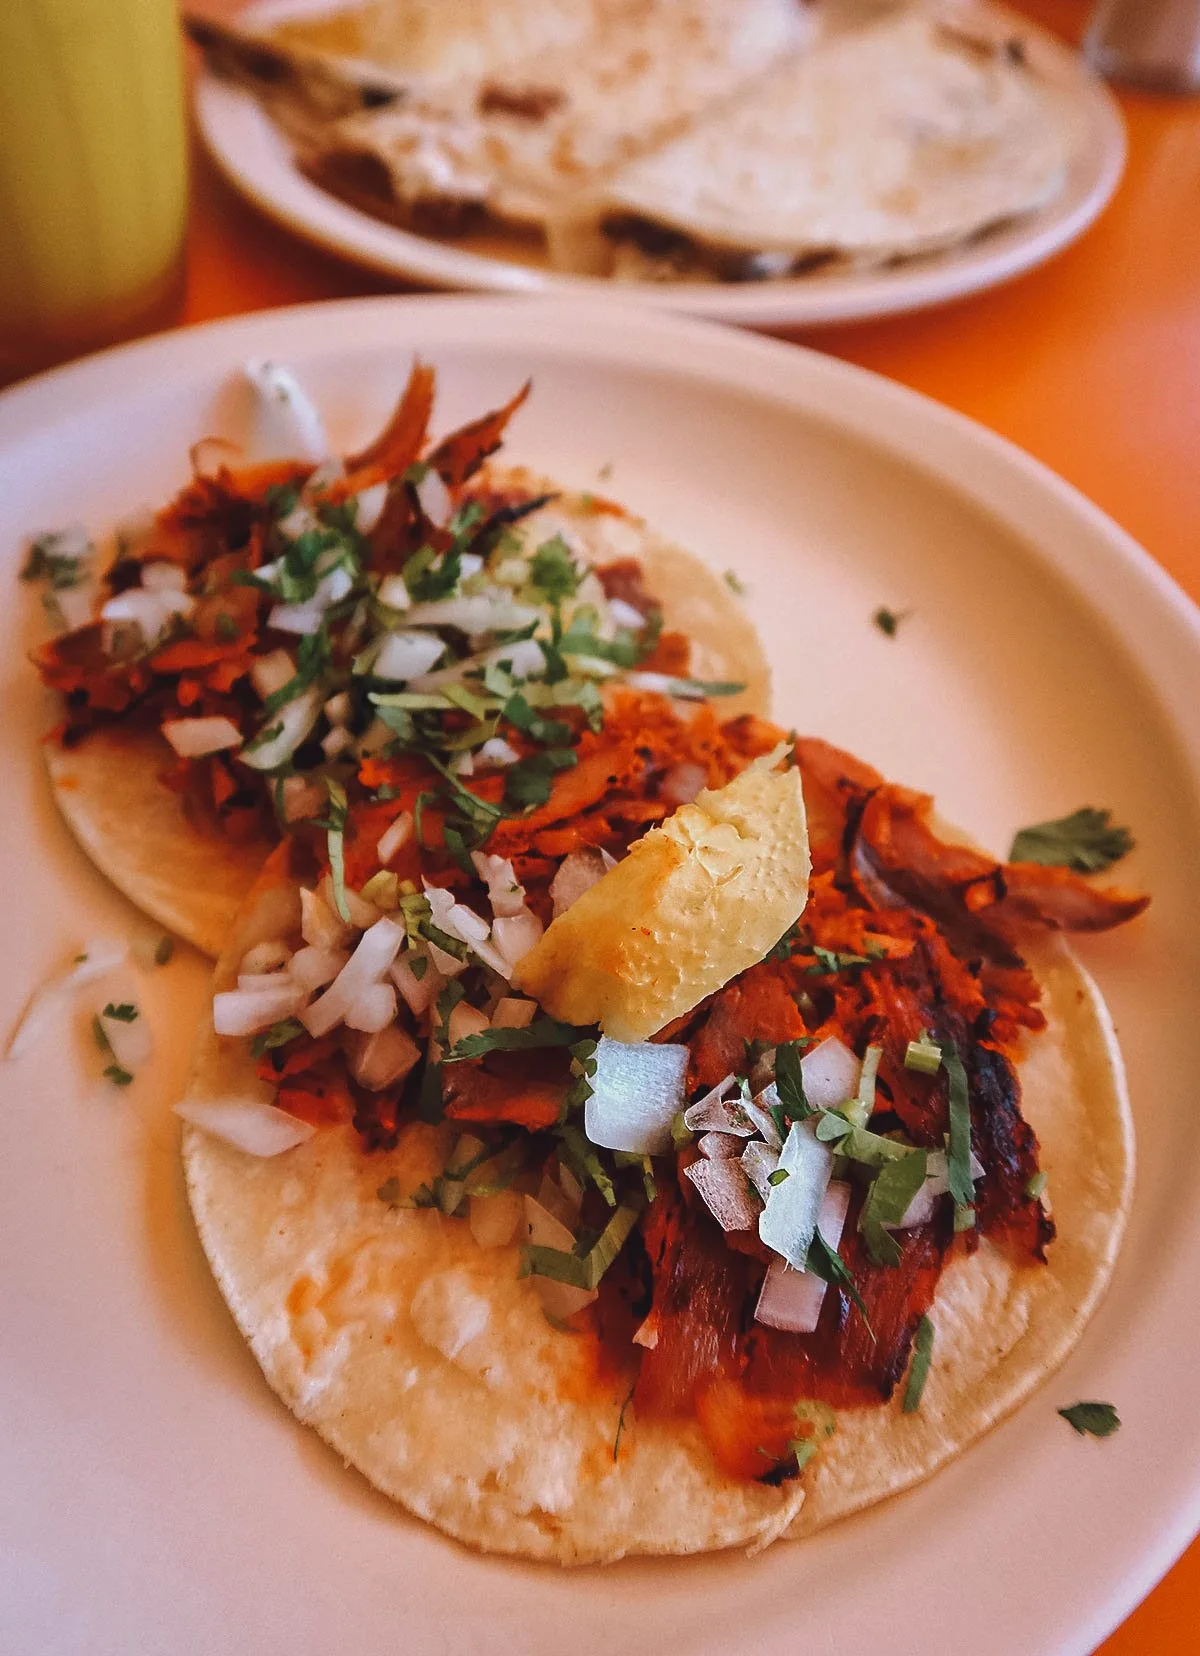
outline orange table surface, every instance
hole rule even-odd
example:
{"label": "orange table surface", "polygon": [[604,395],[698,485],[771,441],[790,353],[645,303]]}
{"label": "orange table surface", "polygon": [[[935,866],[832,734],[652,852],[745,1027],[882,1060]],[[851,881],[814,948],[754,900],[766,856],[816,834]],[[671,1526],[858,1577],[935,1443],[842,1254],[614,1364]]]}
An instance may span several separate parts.
{"label": "orange table surface", "polygon": [[[1025,448],[1082,490],[1136,537],[1193,598],[1200,599],[1200,101],[1121,92],[1130,141],[1129,168],[1111,207],[1087,236],[1048,265],[996,290],[918,315],[782,335],[885,374],[958,409]],[[323,253],[267,221],[226,187],[206,159],[197,154],[188,251],[188,282],[183,321],[196,322],[277,305],[398,290],[399,286]],[[1151,1595],[1101,1648],[1102,1656],[1196,1656],[1200,1649],[1200,1546],[1198,1541]],[[1018,9],[1075,41],[1088,11],[1082,0],[1024,0]],[[207,9],[227,15],[237,9],[232,0],[207,0]]]}

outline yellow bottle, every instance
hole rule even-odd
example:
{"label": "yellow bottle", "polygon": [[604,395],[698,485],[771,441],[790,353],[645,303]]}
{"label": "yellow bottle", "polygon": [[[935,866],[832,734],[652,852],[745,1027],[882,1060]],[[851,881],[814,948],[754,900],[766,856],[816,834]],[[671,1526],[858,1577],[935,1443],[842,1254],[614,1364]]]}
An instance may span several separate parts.
{"label": "yellow bottle", "polygon": [[16,372],[126,335],[159,319],[179,288],[187,196],[181,41],[175,0],[0,0],[0,375],[10,377]]}

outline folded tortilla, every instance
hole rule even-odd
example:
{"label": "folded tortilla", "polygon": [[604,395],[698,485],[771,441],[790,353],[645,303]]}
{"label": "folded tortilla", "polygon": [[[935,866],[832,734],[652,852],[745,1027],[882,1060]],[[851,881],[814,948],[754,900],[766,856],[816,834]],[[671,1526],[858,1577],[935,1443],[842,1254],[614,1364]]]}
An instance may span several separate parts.
{"label": "folded tortilla", "polygon": [[[923,1480],[1014,1409],[1059,1366],[1078,1340],[1112,1273],[1132,1189],[1133,1137],[1121,1061],[1110,1019],[1093,983],[1062,941],[1051,937],[1027,949],[1049,1022],[1020,1069],[1024,1113],[1039,1137],[1059,1232],[1046,1265],[1015,1265],[988,1241],[944,1271],[932,1311],[938,1333],[919,1412],[903,1414],[899,1393],[888,1405],[839,1411],[836,1434],[800,1477],[775,1487],[732,1479],[718,1469],[695,1421],[641,1421],[627,1403],[627,1381],[591,1373],[586,1343],[549,1326],[530,1281],[517,1278],[517,1246],[482,1249],[466,1226],[433,1212],[390,1208],[377,1193],[393,1177],[406,1192],[442,1171],[454,1129],[411,1125],[393,1152],[368,1154],[350,1127],[323,1129],[297,1148],[271,1160],[255,1159],[190,1126],[184,1129],[183,1152],[191,1208],[217,1283],[270,1384],[287,1406],[383,1492],[450,1535],[482,1549],[568,1564],[609,1561],[633,1554],[684,1554],[802,1535]],[[214,988],[230,988],[247,948],[295,927],[300,906],[282,850],[270,862],[217,966]],[[266,1095],[245,1043],[218,1039],[209,1029],[200,1037],[187,1094],[193,1104]]]}
{"label": "folded tortilla", "polygon": [[[144,913],[215,958],[272,845],[267,841],[235,842],[215,824],[188,818],[179,797],[159,779],[176,758],[156,727],[124,721],[96,728],[71,749],[49,740],[42,748],[57,806],[80,844],[99,869]],[[691,672],[701,679],[744,683],[746,690],[721,704],[726,712],[769,712],[769,672],[754,629],[737,600],[717,575],[637,518],[583,493],[566,491],[523,521],[518,530],[536,544],[561,532],[583,562],[600,565],[634,557],[642,567],[647,591],[661,602],[666,628],[686,633],[693,642]],[[556,491],[554,483],[517,468],[485,467],[472,484],[473,489],[525,490],[530,497]]]}
{"label": "folded tortilla", "polygon": [[562,267],[644,278],[694,275],[726,278],[778,275],[833,259],[867,267],[942,250],[1049,201],[1064,185],[1067,135],[1052,92],[1027,65],[1020,43],[916,11],[835,35],[808,54],[787,56],[759,82],[692,125],[688,131],[623,167],[550,227],[550,256]]}

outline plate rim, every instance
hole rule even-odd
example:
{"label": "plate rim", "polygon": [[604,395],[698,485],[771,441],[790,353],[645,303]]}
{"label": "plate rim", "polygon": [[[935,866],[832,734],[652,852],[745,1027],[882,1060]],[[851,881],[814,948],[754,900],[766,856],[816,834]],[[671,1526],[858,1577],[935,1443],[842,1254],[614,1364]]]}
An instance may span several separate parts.
{"label": "plate rim", "polygon": [[[975,9],[1022,31],[1045,58],[1085,122],[1096,151],[1091,187],[1062,212],[1052,203],[1027,217],[1028,232],[990,249],[988,238],[891,268],[823,278],[820,285],[801,277],[760,284],[662,284],[635,282],[616,284],[606,279],[551,272],[467,250],[393,226],[347,204],[302,176],[282,153],[283,140],[249,92],[227,83],[202,63],[193,86],[192,105],[203,148],[227,184],[271,220],[315,246],[383,276],[451,291],[531,294],[641,305],[653,310],[760,326],[834,326],[934,308],[1006,283],[1052,259],[1079,239],[1105,210],[1121,182],[1129,156],[1125,120],[1115,96],[1075,50],[1045,27],[990,0],[983,0]],[[261,167],[253,150],[247,163],[237,140],[248,133],[268,145],[272,158]],[[263,0],[250,11],[275,12],[292,7],[285,0]]]}
{"label": "plate rim", "polygon": [[[519,298],[383,296],[281,308],[174,330],[59,367],[0,394],[0,463],[24,440],[37,442],[47,428],[95,408],[97,400],[135,379],[127,370],[156,359],[197,373],[213,364],[212,342],[219,338],[234,357],[252,337],[282,352],[292,339],[308,358],[333,357],[362,343],[372,328],[389,344],[513,349],[522,339],[589,362],[653,358],[706,384],[731,385],[838,426],[899,456],[993,511],[1029,542],[1004,488],[1019,479],[1043,516],[1043,528],[1030,550],[1040,562],[1067,575],[1079,604],[1089,601],[1063,547],[1047,544],[1045,518],[1084,527],[1086,540],[1101,539],[1128,581],[1173,629],[1172,650],[1151,663],[1138,651],[1136,659],[1156,692],[1169,673],[1168,702],[1176,705],[1200,666],[1200,608],[1126,531],[1044,464],[966,416],[866,369],[813,350],[688,319],[660,317],[641,308]],[[1058,1656],[1084,1656],[1122,1621],[1185,1549],[1200,1524],[1199,1481],[1170,1508],[1132,1560],[1095,1596],[1087,1619],[1066,1630],[1048,1631],[1044,1649]],[[1200,779],[1200,730],[1182,724],[1163,706],[1193,780]],[[957,476],[953,464],[964,452],[983,458],[982,475]],[[1094,611],[1121,613],[1122,593],[1106,591],[1091,604]],[[1188,1231],[1200,1250],[1199,1215]]]}

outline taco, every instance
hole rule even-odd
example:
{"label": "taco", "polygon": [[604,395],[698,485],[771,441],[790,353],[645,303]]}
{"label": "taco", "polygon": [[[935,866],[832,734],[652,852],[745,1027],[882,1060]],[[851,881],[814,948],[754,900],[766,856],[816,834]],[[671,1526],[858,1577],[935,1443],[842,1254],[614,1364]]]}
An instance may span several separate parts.
{"label": "taco", "polygon": [[[1120,1057],[1102,1000],[1058,934],[1128,921],[1146,900],[1095,888],[1067,869],[998,862],[938,832],[930,803],[817,740],[796,740],[751,714],[721,721],[707,703],[690,717],[656,691],[616,689],[595,729],[560,708],[576,758],[525,813],[498,818],[466,860],[448,832],[445,806],[410,827],[436,752],[419,744],[368,771],[383,803],[324,832],[303,828],[271,857],[217,964],[213,1010],[181,1109],[188,1192],[202,1243],[235,1320],[281,1400],[382,1491],[449,1534],[480,1548],[572,1564],[646,1553],[688,1553],[803,1534],[928,1476],[1021,1402],[1066,1357],[1109,1280],[1129,1202],[1134,1150]],[[339,890],[363,906],[339,921]]]}
{"label": "taco", "polygon": [[[63,696],[65,716],[43,748],[57,805],[86,853],[135,905],[214,956],[269,850],[292,823],[360,799],[359,762],[442,709],[453,713],[462,739],[445,753],[447,765],[478,764],[528,790],[516,720],[535,721],[551,669],[565,679],[560,699],[594,711],[605,686],[627,681],[665,685],[682,697],[728,692],[731,708],[766,711],[768,675],[753,629],[720,579],[613,502],[487,460],[524,395],[434,444],[428,439],[434,373],[418,362],[388,428],[359,454],[332,459],[319,418],[291,377],[271,365],[257,365],[254,377],[267,414],[281,419],[274,452],[296,457],[234,469],[223,448],[193,450],[194,479],[161,513],[118,533],[116,555],[97,578],[98,553],[76,532],[36,540],[26,574],[48,580],[51,600],[73,625],[33,654],[42,679]],[[464,735],[487,725],[492,745],[474,756]],[[463,678],[486,665],[493,685],[469,688]]]}

